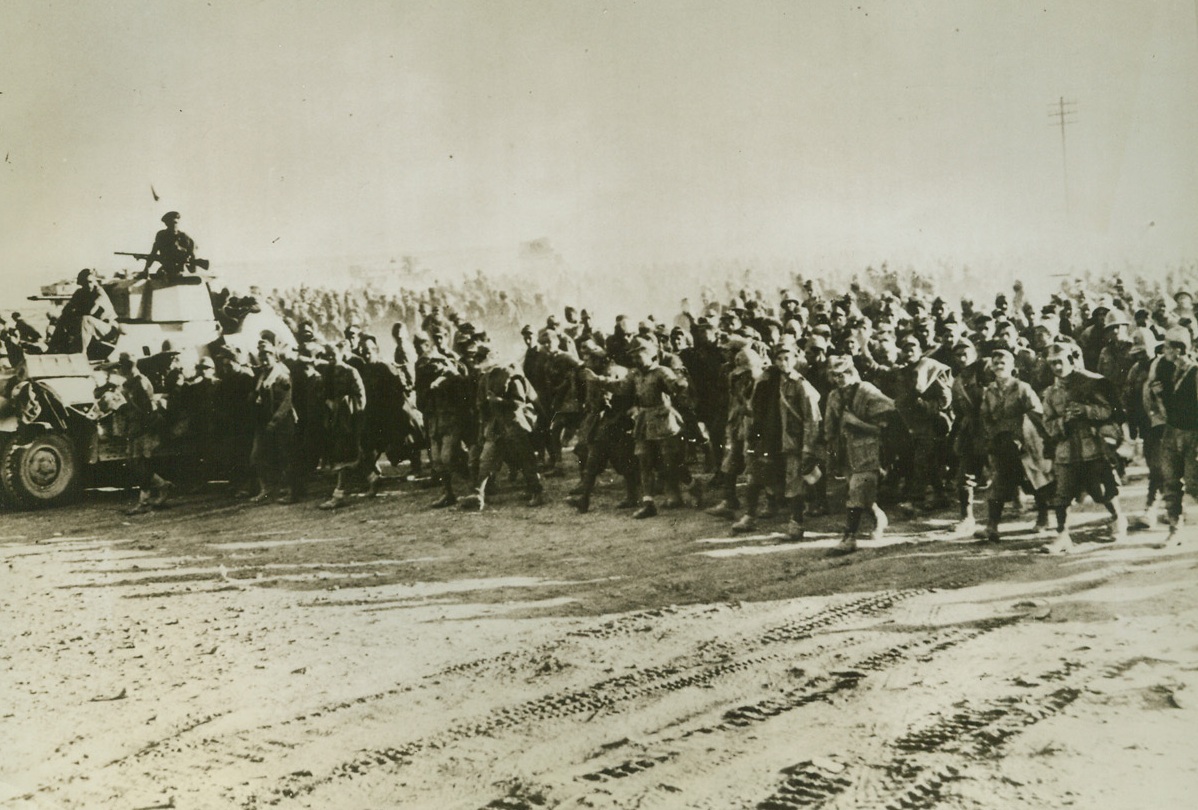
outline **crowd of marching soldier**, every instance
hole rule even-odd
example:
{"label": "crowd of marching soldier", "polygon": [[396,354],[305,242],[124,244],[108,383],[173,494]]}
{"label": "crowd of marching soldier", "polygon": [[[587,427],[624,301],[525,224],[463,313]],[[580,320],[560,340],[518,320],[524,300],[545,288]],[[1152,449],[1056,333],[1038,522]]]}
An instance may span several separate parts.
{"label": "crowd of marching soldier", "polygon": [[[773,295],[747,290],[719,300],[707,290],[694,311],[686,300],[671,320],[617,318],[608,330],[574,307],[521,329],[524,356],[502,363],[487,332],[437,292],[408,302],[392,328],[386,357],[377,337],[359,324],[396,314],[389,309],[345,309],[347,298],[309,291],[275,296],[294,325],[294,342],[265,331],[251,356],[227,346],[185,371],[172,351],[138,363],[121,358],[120,385],[142,493],[135,511],[146,511],[167,498],[171,485],[154,465],[156,443],[186,434],[196,445],[205,477],[223,479],[252,502],[303,500],[322,471],[332,483],[324,509],[345,507],[353,490],[373,494],[396,477],[384,475],[383,460],[440,491],[433,507],[483,508],[518,480],[529,507],[545,503],[543,477],[578,475],[567,502],[581,513],[592,509],[600,476],[610,467],[624,480],[620,507],[637,519],[688,505],[730,522],[733,533],[746,533],[777,516],[788,539],[802,541],[807,518],[844,510],[842,553],[852,552],[864,526],[880,537],[891,515],[956,508],[958,533],[997,542],[1005,512],[1030,497],[1049,552],[1070,550],[1069,507],[1086,494],[1109,512],[1112,539],[1125,538],[1129,520],[1118,493],[1128,464],[1142,455],[1150,474],[1143,518],[1153,525],[1162,502],[1171,542],[1179,542],[1183,492],[1198,493],[1198,374],[1191,353],[1196,319],[1191,295],[1130,292],[1117,282],[1096,298],[1071,289],[1033,306],[1019,285],[984,308],[888,287],[825,297],[809,282]],[[501,325],[512,323],[513,311],[491,311],[510,299],[482,286],[469,313]]]}

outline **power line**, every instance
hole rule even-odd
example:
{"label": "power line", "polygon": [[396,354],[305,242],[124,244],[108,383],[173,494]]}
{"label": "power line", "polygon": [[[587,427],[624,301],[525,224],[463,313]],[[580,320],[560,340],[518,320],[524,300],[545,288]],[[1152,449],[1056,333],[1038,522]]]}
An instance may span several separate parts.
{"label": "power line", "polygon": [[1069,188],[1066,137],[1066,125],[1076,123],[1076,101],[1067,101],[1061,96],[1058,101],[1050,106],[1049,118],[1055,119],[1053,126],[1059,126],[1061,138],[1064,194],[1066,221],[1071,220],[1071,209]]}

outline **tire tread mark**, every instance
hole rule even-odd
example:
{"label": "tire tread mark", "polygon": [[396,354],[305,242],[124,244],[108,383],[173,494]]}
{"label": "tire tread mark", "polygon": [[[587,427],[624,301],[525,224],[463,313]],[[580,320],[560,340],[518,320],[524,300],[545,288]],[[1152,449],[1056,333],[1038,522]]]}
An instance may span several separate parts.
{"label": "tire tread mark", "polygon": [[[931,808],[948,798],[943,791],[944,786],[961,777],[961,769],[943,762],[944,755],[978,758],[992,756],[1013,737],[1027,728],[1064,710],[1083,694],[1077,675],[1089,668],[1086,664],[1065,660],[1060,667],[1041,674],[1037,679],[1051,686],[1034,695],[1014,694],[993,698],[978,706],[963,704],[948,715],[904,734],[888,744],[899,753],[885,765],[882,795],[871,797],[870,805],[890,810],[911,810]],[[830,780],[808,761],[783,771],[787,776],[772,794],[754,805],[759,810],[774,810],[823,806],[856,783],[852,779]],[[1114,678],[1133,665],[1126,662],[1105,668],[1099,677]]]}
{"label": "tire tread mark", "polygon": [[[418,753],[533,722],[584,714],[590,716],[613,706],[660,692],[699,687],[725,676],[783,659],[781,652],[765,652],[735,660],[679,666],[648,667],[629,674],[601,681],[583,689],[553,694],[490,712],[480,720],[460,722],[430,736],[410,741],[400,746],[361,751],[356,757],[333,767],[328,773],[318,777],[297,779],[283,777],[284,784],[270,789],[269,793],[290,798],[309,793],[322,785],[344,778],[354,778],[381,766],[403,767],[409,764]],[[766,629],[742,644],[740,649],[750,652],[762,650],[772,645],[797,642],[811,638],[818,630],[852,617],[873,615],[890,609],[903,600],[929,592],[929,588],[884,591],[826,607],[800,618],[787,621]],[[260,794],[251,794],[242,804],[247,809],[259,806]]]}

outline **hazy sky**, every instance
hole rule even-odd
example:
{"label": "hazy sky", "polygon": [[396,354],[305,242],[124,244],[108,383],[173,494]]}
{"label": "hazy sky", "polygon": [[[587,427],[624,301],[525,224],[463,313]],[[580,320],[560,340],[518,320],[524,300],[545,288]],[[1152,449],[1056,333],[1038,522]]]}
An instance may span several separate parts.
{"label": "hazy sky", "polygon": [[[0,0],[0,207],[0,257],[5,278],[113,264],[112,250],[147,250],[163,211],[182,210],[184,227],[214,262],[257,261],[287,266],[315,256],[400,253],[508,245],[547,236],[568,260],[583,266],[612,256],[632,261],[721,256],[935,257],[958,263],[1065,248],[1061,255],[1151,262],[1198,257],[1198,29],[1195,0],[913,0],[909,2],[411,2],[406,0],[326,2],[71,2]],[[1072,222],[1066,222],[1060,135],[1048,113],[1058,97],[1077,102],[1067,133]]]}

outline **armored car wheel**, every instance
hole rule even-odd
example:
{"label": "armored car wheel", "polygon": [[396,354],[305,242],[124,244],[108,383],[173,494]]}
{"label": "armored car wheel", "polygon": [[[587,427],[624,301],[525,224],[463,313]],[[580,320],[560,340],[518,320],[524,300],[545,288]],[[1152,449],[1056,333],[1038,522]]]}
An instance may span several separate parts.
{"label": "armored car wheel", "polygon": [[[15,506],[15,499],[12,493],[8,488],[5,482],[5,477],[0,472],[0,508],[11,508]],[[13,435],[0,435],[0,471],[7,465],[7,460],[13,438]]]}
{"label": "armored car wheel", "polygon": [[29,507],[47,506],[67,501],[77,493],[81,480],[81,468],[75,446],[66,436],[54,433],[42,433],[25,444],[9,443],[0,454],[0,473],[4,490],[18,506]]}

